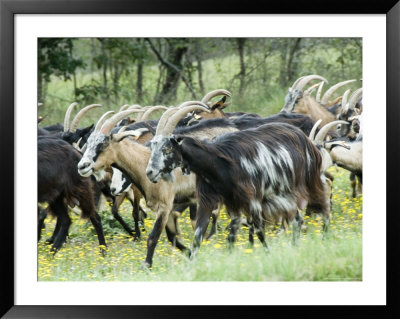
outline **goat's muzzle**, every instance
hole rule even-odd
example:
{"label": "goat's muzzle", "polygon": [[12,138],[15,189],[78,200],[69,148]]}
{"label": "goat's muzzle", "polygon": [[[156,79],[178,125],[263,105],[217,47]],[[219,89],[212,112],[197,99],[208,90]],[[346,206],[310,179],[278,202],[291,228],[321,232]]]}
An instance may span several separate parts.
{"label": "goat's muzzle", "polygon": [[158,171],[158,173],[149,168],[146,169],[146,174],[148,178],[151,182],[156,183],[159,181],[160,177],[160,173]]}
{"label": "goat's muzzle", "polygon": [[87,161],[88,162],[79,162],[78,165],[78,172],[81,176],[86,177],[90,176],[91,175],[93,171],[91,165],[91,163]]}

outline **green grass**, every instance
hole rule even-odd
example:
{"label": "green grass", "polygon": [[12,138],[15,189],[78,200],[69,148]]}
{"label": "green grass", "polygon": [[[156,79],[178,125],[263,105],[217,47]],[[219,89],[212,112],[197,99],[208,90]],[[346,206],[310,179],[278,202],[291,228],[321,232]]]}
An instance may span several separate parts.
{"label": "green grass", "polygon": [[[276,236],[276,230],[271,227],[266,230],[268,243],[271,249],[268,255],[255,238],[255,248],[248,248],[248,228],[242,227],[233,251],[229,251],[226,244],[227,232],[225,228],[230,221],[224,209],[222,209],[219,221],[221,228],[216,236],[203,243],[195,259],[190,261],[179,251],[171,246],[163,232],[155,252],[152,272],[140,269],[145,257],[147,235],[151,231],[154,220],[154,213],[149,211],[149,216],[145,223],[146,231],[140,241],[133,241],[113,219],[109,207],[101,212],[108,248],[106,258],[101,257],[94,229],[88,221],[80,219],[76,214],[71,213],[73,220],[68,241],[54,257],[49,253],[49,246],[44,243],[44,239],[50,236],[55,226],[55,221],[47,218],[43,239],[38,243],[38,281],[45,281],[362,281],[362,195],[354,199],[350,196],[349,172],[330,168],[331,172],[334,176],[332,218],[328,237],[322,241],[322,224],[320,216],[313,216],[305,219],[306,230],[302,232],[299,246],[293,247],[291,243],[291,230]],[[187,210],[179,220],[181,232],[180,237],[186,246],[191,244],[193,233]],[[130,204],[126,201],[122,204],[121,213],[132,226],[131,209]]]}

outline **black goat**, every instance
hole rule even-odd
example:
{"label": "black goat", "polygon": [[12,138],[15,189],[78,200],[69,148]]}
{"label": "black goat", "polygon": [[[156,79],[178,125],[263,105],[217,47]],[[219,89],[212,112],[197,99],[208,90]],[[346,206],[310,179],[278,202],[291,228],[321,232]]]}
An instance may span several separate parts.
{"label": "black goat", "polygon": [[287,113],[282,112],[266,117],[255,117],[251,115],[246,114],[236,118],[232,120],[232,123],[240,130],[259,127],[259,126],[270,123],[285,123],[290,124],[299,128],[308,136],[312,129],[314,124],[314,122],[311,118],[306,115],[293,113]]}
{"label": "black goat", "polygon": [[[76,169],[77,164],[81,158],[81,154],[69,144],[61,139],[44,137],[38,137],[38,202],[47,202],[52,212],[57,218],[56,226],[51,238],[47,241],[53,244],[52,249],[54,253],[62,246],[66,239],[71,221],[68,214],[68,205],[72,207],[76,205],[82,209],[82,218],[89,218],[95,228],[99,242],[103,254],[106,243],[104,237],[101,221],[95,207],[96,200],[98,201],[100,193],[96,187],[96,183],[90,178],[85,178],[79,175]],[[39,222],[39,232],[41,227]]]}
{"label": "black goat", "polygon": [[199,247],[210,219],[211,213],[219,204],[224,203],[232,215],[232,225],[228,240],[232,245],[235,240],[239,222],[241,218],[240,211],[245,212],[246,216],[253,226],[260,241],[267,248],[264,232],[265,220],[279,221],[278,220],[292,221],[294,227],[293,238],[295,243],[298,238],[302,221],[298,210],[307,208],[317,213],[322,213],[324,222],[324,232],[329,225],[330,213],[329,199],[325,192],[325,185],[321,177],[321,154],[317,148],[299,128],[283,123],[264,124],[258,128],[225,134],[212,141],[201,141],[195,138],[172,135],[170,138],[174,145],[174,150],[167,156],[162,150],[152,146],[152,156],[147,169],[149,179],[155,182],[161,177],[168,180],[173,169],[177,167],[196,173],[196,191],[199,202],[198,213],[193,246],[195,252]]}

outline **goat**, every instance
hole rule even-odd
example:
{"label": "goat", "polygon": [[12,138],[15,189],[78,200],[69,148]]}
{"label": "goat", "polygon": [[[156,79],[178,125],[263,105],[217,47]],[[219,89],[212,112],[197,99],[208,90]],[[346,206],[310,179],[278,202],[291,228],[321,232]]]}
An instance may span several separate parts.
{"label": "goat", "polygon": [[46,126],[38,129],[38,136],[45,135],[51,136],[57,138],[61,138],[80,150],[79,144],[81,147],[85,143],[87,138],[92,130],[93,125],[82,129],[78,128],[79,123],[85,114],[90,110],[96,107],[100,107],[100,104],[95,104],[89,105],[80,110],[73,119],[70,124],[70,117],[73,110],[77,103],[73,102],[67,109],[64,119],[64,126],[58,123],[54,125]]}
{"label": "goat", "polygon": [[[341,120],[347,121],[349,125],[338,125],[338,133],[340,137],[343,137],[352,141],[362,141],[362,101],[361,103],[362,88],[359,88],[351,95],[348,102],[347,101],[348,90],[344,95],[343,98],[343,106],[340,113],[337,117]],[[362,174],[359,170],[351,171],[350,176],[350,181],[352,189],[352,198],[356,197],[357,192],[356,189],[358,180],[358,189],[361,193],[362,183]],[[361,147],[357,144],[356,148],[358,149]],[[361,155],[359,155],[354,158],[361,157]],[[334,155],[335,153],[338,151],[334,151]]]}
{"label": "goat", "polygon": [[[180,121],[186,126],[192,125],[203,119],[220,118],[225,118],[234,119],[244,115],[260,118],[261,117],[257,114],[241,112],[224,112],[223,109],[232,103],[232,101],[226,102],[227,97],[230,97],[232,99],[231,94],[229,91],[222,89],[218,89],[212,91],[208,93],[200,101],[208,105],[209,111],[197,110],[190,113]],[[211,99],[221,95],[223,96],[219,100],[213,103],[210,102]]]}
{"label": "goat", "polygon": [[[85,176],[93,175],[97,178],[101,178],[104,174],[104,169],[112,165],[120,170],[131,179],[132,183],[139,189],[145,198],[148,207],[156,212],[156,220],[153,229],[149,235],[147,242],[147,253],[144,266],[151,267],[155,248],[161,233],[162,229],[166,229],[168,239],[178,247],[182,252],[188,249],[176,238],[176,229],[172,228],[173,223],[167,222],[173,217],[170,213],[173,207],[173,203],[193,203],[194,199],[195,179],[194,175],[183,176],[182,172],[176,172],[176,178],[174,182],[162,182],[158,184],[154,184],[149,181],[146,176],[146,167],[150,157],[150,152],[149,148],[137,142],[132,136],[140,137],[143,131],[127,131],[112,133],[111,130],[119,120],[134,112],[134,110],[128,110],[116,114],[106,121],[105,119],[111,113],[108,112],[102,116],[96,125],[95,129],[88,139],[87,148],[81,160],[78,164],[78,171],[80,175]],[[195,105],[192,109],[199,107]],[[203,103],[195,102],[200,105]],[[190,111],[186,108],[186,112]]]}
{"label": "goat", "polygon": [[[362,94],[362,87],[352,93],[347,103],[347,96],[349,93],[349,91],[346,92],[343,99],[343,105],[340,114],[338,115],[338,119],[350,122],[354,119],[361,114],[361,110],[356,107],[357,102],[360,98]],[[347,125],[343,126],[338,126],[339,136],[348,138],[351,140],[355,139],[357,133],[353,130],[351,125]]]}
{"label": "goat", "polygon": [[[304,94],[303,89],[311,80],[317,79],[321,80],[326,83],[329,83],[326,79],[318,75],[309,75],[297,79],[289,90],[287,95],[285,97],[285,101],[284,105],[281,110],[281,112],[292,113],[290,112],[305,114],[309,116],[315,122],[320,119],[322,119],[322,125],[324,125],[335,120],[336,118],[336,114],[332,112],[323,105],[310,96],[310,94]],[[332,88],[337,89],[339,85],[343,85],[354,81],[353,79],[348,81],[341,82]],[[332,91],[330,91],[328,95],[323,97],[323,101],[327,103]]]}
{"label": "goat", "polygon": [[[362,180],[362,140],[356,140],[353,141],[341,138],[328,141],[324,141],[319,135],[315,138],[316,145],[324,152],[325,163],[325,170],[334,164],[351,172],[350,176],[352,191],[352,197],[356,197],[356,191],[355,178],[357,178],[359,182],[359,187],[361,190]],[[323,131],[323,132],[330,128],[329,126],[333,126],[339,124],[351,126],[349,122],[341,120],[342,121],[336,121],[328,124],[323,127],[318,134]],[[320,122],[319,120],[315,125],[318,126]],[[329,158],[325,154],[329,154]],[[311,134],[309,138],[312,138]],[[337,146],[343,146],[341,147],[335,147]]]}
{"label": "goat", "polygon": [[[300,114],[294,114],[281,113],[264,118],[256,117],[246,114],[234,119],[224,118],[217,118],[200,121],[195,127],[181,127],[174,130],[174,135],[198,137],[198,132],[207,129],[225,127],[231,127],[232,131],[245,129],[257,127],[269,123],[279,122],[291,124],[297,126],[307,134],[309,134],[314,124],[312,120],[307,116]],[[168,120],[168,129],[156,128],[160,132],[155,135],[162,135],[150,142],[150,147],[161,149],[163,149],[163,156],[166,158],[174,156],[174,147],[169,138],[175,124],[179,118],[174,115],[176,120]],[[213,212],[212,217],[213,221],[211,230],[207,238],[208,240],[216,230],[217,214]],[[204,133],[200,134],[202,139],[207,138],[213,138],[217,134],[209,132],[212,134],[207,136]]]}
{"label": "goat", "polygon": [[281,220],[292,221],[295,230],[293,240],[296,243],[302,221],[297,208],[304,209],[308,203],[308,208],[323,215],[324,231],[327,231],[330,217],[329,201],[326,197],[323,181],[320,176],[321,162],[321,155],[318,150],[300,129],[284,123],[269,123],[256,128],[224,134],[211,141],[207,141],[185,136],[173,135],[169,137],[174,146],[173,157],[166,158],[160,148],[152,148],[152,158],[147,169],[147,177],[153,182],[172,179],[171,175],[176,174],[176,168],[193,171],[196,175],[196,193],[199,201],[197,221],[193,244],[193,254],[198,250],[208,224],[211,212],[219,203],[224,203],[233,216],[231,231],[227,240],[232,246],[236,237],[241,211],[243,211],[254,227],[257,235],[264,247],[268,249],[264,233],[265,220]]}
{"label": "goat", "polygon": [[[111,200],[113,204],[111,211],[114,217],[121,225],[134,239],[140,238],[140,230],[139,225],[140,217],[140,212],[142,212],[142,217],[146,215],[144,211],[139,205],[139,201],[141,197],[140,192],[134,187],[132,191],[120,196],[115,197],[110,193],[109,184],[111,177],[108,179],[101,182],[97,182],[98,186],[105,197]],[[80,129],[78,127],[79,123],[85,114],[90,110],[101,105],[97,104],[93,104],[85,107],[78,112],[71,122],[70,118],[74,108],[78,104],[74,101],[67,109],[64,119],[64,125],[61,124],[53,126],[49,133],[45,130],[39,131],[39,135],[44,135],[55,138],[61,138],[71,144],[79,150],[86,142],[88,135],[93,131],[93,125],[86,128]],[[133,209],[132,216],[138,216],[138,219],[134,219],[135,228],[134,230],[127,224],[119,213],[119,207],[125,198],[126,197],[131,202]],[[39,219],[39,228],[43,227],[44,219],[46,215],[45,212],[42,212]]]}
{"label": "goat", "polygon": [[93,225],[96,231],[103,256],[106,244],[101,223],[100,217],[96,211],[95,203],[99,198],[99,192],[91,178],[85,178],[79,175],[76,170],[76,166],[81,158],[81,154],[68,143],[60,139],[44,137],[38,137],[38,202],[47,202],[52,212],[57,218],[56,226],[52,236],[48,242],[53,244],[51,249],[54,253],[61,248],[66,239],[71,221],[68,215],[67,205],[72,207],[76,205],[82,209],[82,218],[89,218]]}
{"label": "goat", "polygon": [[307,116],[302,114],[292,113],[287,113],[282,112],[266,117],[256,117],[250,116],[246,114],[236,118],[232,119],[232,123],[240,130],[257,127],[265,124],[278,122],[290,124],[299,128],[308,136],[311,131],[315,122],[311,118]]}
{"label": "goat", "polygon": [[[123,195],[125,193],[129,194],[132,190],[132,186],[134,187],[128,177],[115,167],[112,167],[113,172],[111,186],[110,184],[111,193],[115,196]],[[189,207],[190,220],[194,229],[195,224],[194,224],[196,216],[196,205],[192,204]],[[189,206],[184,204],[179,204],[174,206],[173,210],[181,214]],[[178,226],[176,222],[175,228],[178,230]]]}

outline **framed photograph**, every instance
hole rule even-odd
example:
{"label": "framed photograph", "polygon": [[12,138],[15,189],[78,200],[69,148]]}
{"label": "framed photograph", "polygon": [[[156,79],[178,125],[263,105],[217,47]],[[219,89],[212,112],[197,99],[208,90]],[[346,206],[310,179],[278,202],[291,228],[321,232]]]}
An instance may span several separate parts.
{"label": "framed photograph", "polygon": [[[246,8],[219,4],[145,1],[28,1],[0,1],[1,22],[0,127],[2,131],[3,221],[2,288],[1,315],[6,318],[125,317],[194,316],[244,313],[261,306],[271,314],[287,313],[304,315],[313,311],[343,316],[374,312],[377,316],[388,317],[400,312],[395,302],[396,270],[394,229],[395,225],[394,180],[398,175],[398,140],[400,5],[396,0],[383,3],[353,1],[344,7],[332,2],[305,6],[295,2],[272,5],[250,4]],[[98,104],[81,121],[81,126],[94,131],[75,139],[77,144],[97,131],[108,138],[109,143],[123,134],[135,143],[145,130],[139,128],[133,136],[124,130],[111,131],[120,118],[101,123],[100,117],[109,110],[118,113],[123,105],[175,105],[191,100],[202,100],[209,111],[218,112],[238,126],[240,116],[266,117],[285,113],[301,113],[299,99],[310,98],[326,107],[332,107],[333,119],[345,120],[352,124],[346,135],[363,145],[361,174],[345,171],[342,164],[323,173],[323,185],[330,185],[330,222],[327,240],[322,228],[328,221],[297,203],[304,211],[295,216],[283,215],[266,227],[266,243],[251,218],[241,220],[245,225],[236,236],[233,212],[221,207],[213,218],[216,234],[203,242],[194,259],[193,250],[201,222],[191,219],[188,206],[182,208],[183,218],[170,218],[160,238],[156,237],[154,258],[149,257],[148,236],[155,233],[159,216],[144,199],[132,207],[127,199],[117,208],[114,193],[108,197],[122,217],[118,217],[105,200],[95,208],[103,224],[99,229],[94,215],[84,222],[78,215],[86,215],[80,203],[95,194],[100,172],[93,168],[91,182],[83,187],[84,195],[65,196],[58,205],[75,206],[67,242],[55,229],[64,229],[56,205],[51,204],[40,188],[41,170],[58,169],[56,181],[86,174],[84,159],[99,145],[87,143],[81,150],[71,173],[61,160],[45,168],[40,149],[40,130],[57,123],[64,123],[59,135],[73,132],[74,115],[85,105]],[[181,169],[197,173],[195,161],[182,155]],[[38,220],[46,212],[59,218],[46,218],[42,238],[38,238]],[[119,169],[136,183],[134,172],[113,160],[113,169]],[[238,157],[243,169],[255,176],[244,156],[248,141]],[[205,99],[206,93],[216,89],[226,89],[219,100]],[[289,206],[288,201],[272,200],[260,211],[268,213],[269,205]],[[201,121],[203,114],[190,110],[188,122]],[[142,174],[154,183],[157,176],[144,166]],[[66,109],[77,101],[69,121],[64,121]],[[350,120],[344,118],[343,103],[354,112]],[[254,244],[249,246],[249,234],[255,226]],[[289,168],[295,164],[278,152]],[[151,119],[159,119],[163,111],[157,109]],[[328,88],[343,83],[334,95]],[[182,138],[169,140],[182,148]],[[138,192],[148,199],[147,189],[139,188]],[[299,219],[299,238],[295,234],[297,215]],[[233,250],[227,242],[228,237],[236,241]],[[105,152],[94,157],[107,161]],[[155,126],[154,134],[168,128]],[[51,246],[44,241],[52,235]],[[310,188],[317,192],[328,187]],[[340,145],[349,148],[347,139]],[[206,209],[199,204],[200,215]],[[304,163],[311,161],[307,152]],[[321,141],[319,149],[328,147]],[[259,149],[256,157],[262,162]],[[176,179],[165,173],[164,178]],[[264,254],[267,241],[269,252]]]}

